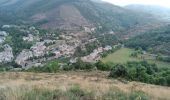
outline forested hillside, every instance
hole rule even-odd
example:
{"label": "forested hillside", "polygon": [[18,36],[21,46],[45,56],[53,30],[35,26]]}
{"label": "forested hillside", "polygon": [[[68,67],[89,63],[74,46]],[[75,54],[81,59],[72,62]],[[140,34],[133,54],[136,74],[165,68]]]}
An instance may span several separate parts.
{"label": "forested hillside", "polygon": [[153,53],[160,53],[168,56],[169,54],[170,56],[170,25],[164,27],[162,27],[158,29],[150,31],[136,37],[131,39],[126,43],[127,45],[127,46],[135,48],[141,47],[143,49]]}

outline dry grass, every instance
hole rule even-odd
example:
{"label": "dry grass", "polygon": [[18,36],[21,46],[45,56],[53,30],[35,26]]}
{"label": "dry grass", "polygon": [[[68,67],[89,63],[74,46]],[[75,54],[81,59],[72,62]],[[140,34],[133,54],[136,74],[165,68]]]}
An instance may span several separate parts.
{"label": "dry grass", "polygon": [[6,94],[10,97],[9,98],[8,100],[11,100],[10,95],[13,94],[14,96],[12,100],[17,100],[17,97],[20,96],[24,88],[22,88],[16,92],[16,90],[20,87],[25,87],[29,89],[31,89],[35,87],[37,88],[41,88],[53,90],[58,89],[64,91],[68,90],[68,88],[74,84],[79,84],[82,89],[87,91],[90,92],[94,91],[97,93],[96,94],[100,95],[106,92],[115,87],[126,93],[130,93],[134,91],[142,91],[148,94],[152,100],[162,99],[169,100],[170,100],[170,87],[165,87],[153,85],[143,84],[144,83],[131,82],[123,83],[117,80],[116,80],[107,79],[108,72],[62,72],[54,74],[44,73],[31,73],[13,72],[9,72],[7,73],[0,73],[0,89],[1,91],[5,91],[7,89],[11,89],[11,92]]}

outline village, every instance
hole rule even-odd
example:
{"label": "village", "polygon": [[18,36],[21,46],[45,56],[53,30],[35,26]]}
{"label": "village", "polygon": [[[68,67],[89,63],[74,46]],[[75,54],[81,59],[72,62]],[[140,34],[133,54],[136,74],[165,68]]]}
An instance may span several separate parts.
{"label": "village", "polygon": [[[14,57],[13,51],[9,44],[6,44],[5,43],[5,41],[6,37],[11,33],[8,33],[4,31],[0,31],[0,44],[5,44],[6,45],[3,45],[3,51],[0,52],[0,63],[6,63],[10,62],[15,61],[15,63],[21,66],[22,68],[27,69],[33,67],[43,66],[45,62],[52,60],[57,59],[61,57],[70,58],[70,63],[75,63],[78,57],[73,57],[74,53],[76,52],[76,48],[79,46],[82,46],[92,42],[96,41],[96,38],[88,39],[89,38],[85,38],[87,39],[81,38],[91,32],[95,32],[95,28],[92,28],[84,27],[84,30],[82,31],[77,32],[73,33],[74,32],[66,33],[62,33],[53,39],[45,39],[41,40],[42,37],[38,36],[40,35],[36,35],[40,33],[35,27],[31,27],[27,30],[20,29],[24,32],[28,32],[26,36],[23,36],[23,41],[33,43],[33,45],[29,48],[31,49],[24,49]],[[82,61],[87,62],[96,62],[100,60],[101,58],[101,54],[106,51],[112,50],[112,46],[108,45],[104,46],[106,47],[99,47],[95,49],[88,55],[80,57]],[[5,25],[1,27],[3,28],[9,28],[14,27],[20,28],[19,26],[11,25]],[[30,33],[29,30],[33,30],[34,33]]]}

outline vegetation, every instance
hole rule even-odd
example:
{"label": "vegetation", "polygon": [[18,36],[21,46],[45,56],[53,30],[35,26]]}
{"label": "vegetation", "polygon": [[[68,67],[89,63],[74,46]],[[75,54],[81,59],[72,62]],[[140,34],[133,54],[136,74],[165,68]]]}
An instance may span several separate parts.
{"label": "vegetation", "polygon": [[158,29],[150,31],[138,36],[131,39],[126,42],[126,45],[129,47],[133,48],[137,48],[141,47],[142,49],[152,53],[158,54],[159,53],[165,55],[170,55],[170,44],[169,46],[170,42],[170,25],[169,25],[162,27]]}
{"label": "vegetation", "polygon": [[114,46],[113,45],[112,50],[110,50],[106,51],[101,54],[101,57],[104,58],[113,53],[121,49],[122,45],[116,45],[118,46]]}
{"label": "vegetation", "polygon": [[[86,56],[93,52],[93,50],[99,47],[111,46],[116,45],[122,43],[117,34],[116,33],[120,33],[126,32],[130,29],[139,28],[141,26],[145,27],[148,23],[157,22],[152,17],[128,10],[106,3],[101,3],[93,2],[89,0],[54,0],[48,1],[40,0],[36,1],[32,0],[26,1],[15,1],[17,2],[7,5],[1,6],[2,5],[0,2],[0,26],[4,24],[17,23],[27,23],[27,21],[36,26],[50,28],[54,27],[57,28],[61,25],[67,29],[67,26],[81,27],[83,30],[83,26],[88,26],[81,23],[90,22],[89,27],[92,25],[97,28],[95,33],[89,33],[89,37],[92,39],[96,38],[96,41],[78,47],[74,55],[76,57]],[[112,78],[121,79],[131,81],[135,81],[165,86],[170,86],[170,43],[170,25],[156,30],[152,30],[135,37],[124,42],[128,48],[122,48],[119,46],[109,51],[103,53],[100,55],[104,58],[102,60],[95,63],[90,63],[84,62],[79,58],[76,63],[70,64],[66,57],[60,60],[67,60],[66,63],[60,65],[58,61],[50,61],[42,66],[37,67],[33,67],[25,71],[32,72],[41,72],[56,73],[62,70],[67,71],[77,71],[81,70],[90,71],[95,70],[106,71],[110,71],[109,77]],[[78,85],[74,85],[70,87],[64,87],[64,89],[51,89],[23,87],[15,90],[11,88],[6,88],[0,87],[0,100],[10,100],[15,98],[17,100],[82,100],[91,100],[95,99],[100,100],[146,100],[150,99],[148,95],[140,91],[136,91],[124,92],[118,89],[112,89],[102,92],[98,90],[89,90],[83,89]],[[9,44],[12,47],[15,57],[24,49],[29,49],[33,45],[35,41],[31,42],[25,41],[24,42],[23,37],[31,33],[33,35],[38,35],[41,37],[40,41],[47,39],[56,40],[60,33],[65,33],[64,31],[58,30],[55,31],[40,29],[36,31],[41,34],[35,34],[24,29],[28,27],[24,27],[20,28],[16,27],[14,28],[0,29],[3,31],[5,31],[10,34],[6,37],[5,43]],[[13,62],[6,64],[0,65],[0,72],[9,71],[11,67],[5,67],[11,65],[17,68],[22,67]],[[41,57],[33,57],[28,60],[33,60],[43,58],[48,58],[56,55],[50,52]],[[66,14],[62,11],[68,10],[66,9],[71,8],[69,12],[73,13],[73,18],[68,18],[70,14]],[[93,81],[97,82],[101,81],[97,75],[97,79],[88,79],[88,81]],[[142,51],[146,51],[155,56],[144,55]],[[49,46],[56,43],[45,43],[45,46]],[[30,80],[39,80],[38,78],[36,79],[34,75]],[[103,81],[102,86],[109,82]],[[0,51],[5,50],[0,46]],[[77,21],[75,22],[74,20],[76,15]],[[25,78],[25,80],[29,81],[29,78]],[[69,79],[73,80],[74,76]],[[34,82],[30,82],[30,84],[34,84]],[[130,35],[128,34],[120,34],[123,35]],[[54,80],[56,81],[57,75]],[[62,12],[60,15],[58,12]],[[80,21],[77,19],[83,19]],[[149,25],[147,29],[150,29]],[[83,79],[87,79],[84,76]],[[85,33],[83,32],[77,32],[80,33]],[[41,17],[38,19],[39,15]],[[56,15],[60,16],[55,17]],[[99,88],[98,86],[95,87]]]}
{"label": "vegetation", "polygon": [[[112,34],[104,34],[102,35],[97,33],[93,33],[91,37],[94,38],[96,38],[96,41],[88,43],[89,44],[85,44],[84,48],[80,47],[81,46],[77,47],[76,51],[74,55],[74,56],[78,57],[76,56],[80,57],[88,55],[93,52],[93,50],[99,47],[104,47],[108,45],[111,46],[117,45],[119,42],[119,40],[117,36]],[[116,48],[110,51],[106,52],[103,54],[101,55],[105,56],[111,52],[113,52],[120,48],[120,46],[117,46]]]}
{"label": "vegetation", "polygon": [[93,50],[97,48],[99,45],[100,44],[96,41],[94,41],[94,42],[86,44],[84,49],[79,46],[80,47],[77,47],[76,51],[74,55],[74,56],[79,57],[85,56],[88,55],[93,52]]}
{"label": "vegetation", "polygon": [[[170,67],[170,63],[162,61],[155,59],[155,57],[153,57],[147,54],[145,55],[143,55],[140,49],[135,49],[137,50],[126,48],[121,48],[121,49],[111,54],[110,54],[102,59],[102,60],[104,63],[111,62],[117,64],[124,64],[130,61],[135,61],[139,62],[140,61],[147,60],[149,63],[154,64],[154,63],[160,68],[166,68]],[[136,53],[136,55],[134,58],[134,53]]]}
{"label": "vegetation", "polygon": [[27,71],[36,72],[43,72],[56,73],[58,71],[59,71],[60,66],[59,65],[57,61],[51,61],[49,62],[43,66],[41,67],[33,67],[27,70]]}
{"label": "vegetation", "polygon": [[[25,87],[21,87],[14,90],[12,88],[8,88],[4,90],[0,90],[0,99],[3,100],[12,100],[10,99],[17,100],[95,100],[93,99],[102,100],[110,100],[114,99],[119,100],[135,100],[139,98],[141,99],[139,100],[149,100],[150,97],[146,94],[143,92],[139,91],[135,91],[131,93],[126,93],[122,91],[117,88],[114,88],[107,91],[101,95],[97,95],[97,91],[88,92],[87,90],[81,89],[79,85],[77,84],[75,84],[73,85],[65,91],[57,89],[53,90],[42,88],[30,88],[32,89]],[[10,93],[12,94],[9,94]],[[17,94],[18,93],[20,94]]]}
{"label": "vegetation", "polygon": [[98,24],[102,26],[102,28],[99,28],[101,33],[108,31],[112,31],[110,30],[117,31],[121,31],[126,29],[131,28],[134,26],[139,25],[139,26],[147,23],[147,21],[152,22],[154,18],[152,19],[151,19],[148,17],[144,16],[140,16],[136,13],[132,11],[126,11],[126,9],[121,9],[118,7],[108,3],[93,3],[89,1],[90,2],[85,1],[81,1],[81,3],[74,3],[75,5],[79,10],[82,15],[88,20],[89,20],[94,23],[98,25]]}
{"label": "vegetation", "polygon": [[28,33],[24,32],[17,28],[7,28],[9,29],[4,29],[8,34],[9,32],[9,35],[6,39],[6,43],[8,43],[12,48],[15,55],[19,53],[24,49],[30,49],[30,48],[32,45],[32,43],[30,42],[23,41],[23,36],[26,36],[27,34]]}
{"label": "vegetation", "polygon": [[93,70],[97,69],[103,71],[111,71],[109,77],[118,78],[123,78],[132,81],[138,81],[146,83],[155,84],[159,85],[170,86],[170,79],[169,81],[170,73],[170,69],[168,68],[159,68],[155,65],[157,64],[151,64],[146,61],[138,62],[128,62],[125,64],[118,64],[108,63],[104,63],[100,61],[94,64],[92,63],[86,63],[78,59],[76,63],[69,65],[65,65],[61,68],[58,63],[59,62],[53,61],[48,63],[42,67],[34,67],[28,70],[28,71],[39,72],[46,72],[55,73],[62,69],[63,70],[67,71],[74,70],[85,70],[90,71],[88,70]]}
{"label": "vegetation", "polygon": [[[0,25],[4,23],[9,23],[7,24],[15,23],[19,23],[19,24],[27,22],[25,23],[41,26],[47,24],[51,27],[47,27],[49,28],[53,28],[52,27],[51,23],[56,22],[54,23],[59,23],[55,26],[59,26],[59,24],[61,20],[64,24],[65,22],[60,19],[64,17],[62,16],[56,16],[58,17],[60,21],[55,20],[55,16],[60,14],[58,12],[53,14],[54,9],[56,9],[60,10],[60,6],[67,4],[68,4],[69,7],[71,5],[76,9],[75,10],[80,12],[81,16],[73,11],[74,9],[69,9],[72,13],[77,14],[76,16],[84,17],[85,19],[91,23],[92,23],[97,26],[102,26],[101,32],[112,31],[110,30],[117,31],[124,30],[135,27],[136,26],[142,26],[148,23],[149,22],[153,23],[151,22],[158,21],[153,19],[153,16],[151,19],[149,15],[145,14],[141,16],[141,14],[136,12],[130,11],[130,10],[115,6],[111,4],[107,3],[101,3],[93,2],[90,0],[84,0],[86,1],[80,0],[50,0],[50,2],[49,2],[42,0],[37,0],[39,1],[32,0],[26,1],[18,0],[14,3],[11,1],[6,0],[6,1],[0,4],[0,9],[1,7],[0,14],[1,12],[0,21]],[[30,17],[35,16],[40,14],[43,13],[47,15],[51,15],[46,18],[36,21],[33,20],[35,19]],[[79,25],[78,20],[75,24]],[[71,24],[69,25],[74,24],[74,23],[69,23]],[[68,16],[63,16],[66,17]]]}
{"label": "vegetation", "polygon": [[120,63],[126,63],[128,61],[138,61],[136,58],[130,57],[131,53],[132,53],[135,51],[127,48],[121,48],[121,49],[113,53],[102,59],[103,62],[107,62]]}
{"label": "vegetation", "polygon": [[144,61],[140,62],[128,62],[128,63],[124,65],[120,64],[115,65],[112,69],[109,76],[115,78],[122,78],[132,81],[138,81],[148,83],[160,85],[170,86],[169,81],[170,69],[158,69],[158,67],[154,64],[149,64],[148,62]]}

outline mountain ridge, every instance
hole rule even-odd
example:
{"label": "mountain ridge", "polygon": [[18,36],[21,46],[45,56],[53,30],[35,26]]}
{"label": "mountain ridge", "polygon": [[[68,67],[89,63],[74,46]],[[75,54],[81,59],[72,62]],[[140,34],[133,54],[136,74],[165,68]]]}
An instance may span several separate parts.
{"label": "mountain ridge", "polygon": [[128,9],[123,8],[115,5],[104,2],[99,2],[88,0],[53,0],[49,1],[39,0],[31,0],[27,1],[21,0],[13,0],[7,1],[8,0],[2,0],[7,3],[1,3],[0,6],[1,10],[0,11],[0,16],[1,20],[0,21],[1,25],[7,22],[15,23],[19,22],[37,25],[43,28],[50,29],[48,28],[55,29],[75,29],[80,28],[86,26],[90,27],[103,26],[104,30],[111,31],[109,30],[117,31],[128,30],[126,29],[132,28],[138,26],[142,26],[149,23],[156,22],[157,22],[157,19],[146,14],[145,15],[137,13]]}

